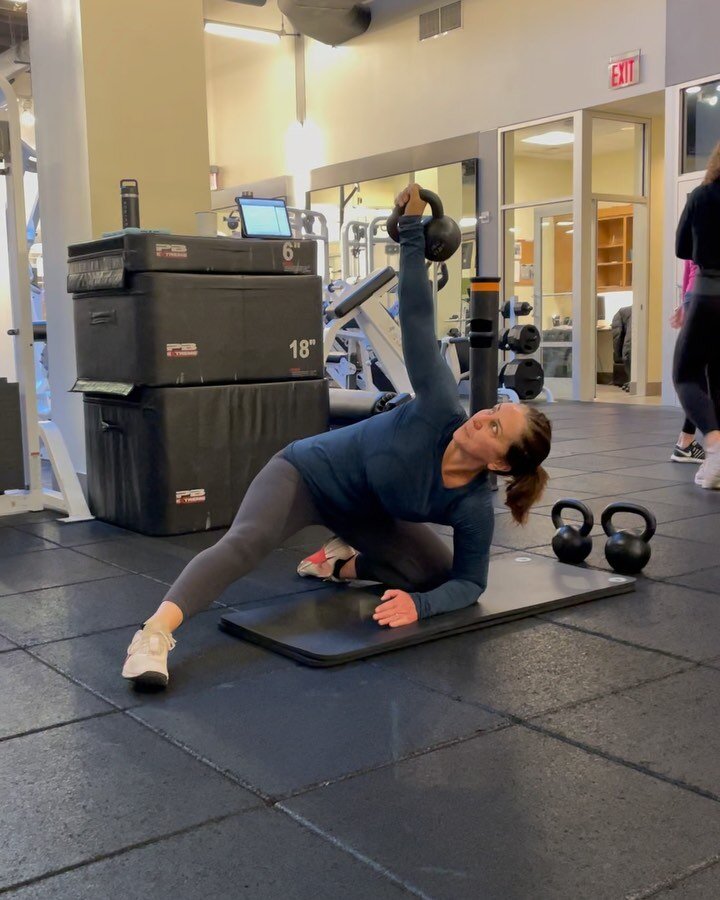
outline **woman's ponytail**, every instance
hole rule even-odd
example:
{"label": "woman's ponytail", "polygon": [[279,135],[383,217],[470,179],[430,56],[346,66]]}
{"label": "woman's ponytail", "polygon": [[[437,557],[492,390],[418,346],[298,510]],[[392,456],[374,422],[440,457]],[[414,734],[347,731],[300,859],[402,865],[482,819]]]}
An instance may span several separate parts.
{"label": "woman's ponytail", "polygon": [[506,475],[509,479],[506,497],[506,503],[515,521],[520,524],[525,524],[531,507],[540,499],[549,479],[548,474],[541,465],[548,455],[551,447],[552,426],[548,418],[534,407],[528,407],[527,417],[528,421],[527,426],[519,442],[511,446],[506,456],[508,468]]}
{"label": "woman's ponytail", "polygon": [[525,524],[531,507],[540,499],[549,479],[548,474],[541,465],[532,472],[522,475],[512,477],[508,483],[506,495],[506,505],[510,509],[513,519],[519,524]]}

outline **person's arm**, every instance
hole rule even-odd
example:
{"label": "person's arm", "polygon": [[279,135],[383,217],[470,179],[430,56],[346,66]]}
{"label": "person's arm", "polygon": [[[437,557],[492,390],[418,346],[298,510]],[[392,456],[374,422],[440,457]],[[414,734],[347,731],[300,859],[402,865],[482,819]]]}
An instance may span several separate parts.
{"label": "person's arm", "polygon": [[411,595],[421,619],[470,606],[477,602],[487,585],[491,541],[494,524],[494,514],[488,492],[485,504],[480,507],[475,503],[467,510],[468,514],[463,521],[456,522],[454,529],[454,547],[453,564],[450,580],[429,592],[416,592]]}
{"label": "person's arm", "polygon": [[681,259],[688,260],[692,259],[693,251],[692,218],[694,203],[694,191],[688,198],[684,209],[679,221],[676,232],[676,256]]}
{"label": "person's arm", "polygon": [[437,408],[451,411],[455,408],[460,408],[457,386],[449,367],[441,357],[435,330],[435,314],[431,285],[428,279],[424,255],[425,242],[422,218],[418,216],[402,216],[399,222],[401,248],[398,299],[404,359],[415,395],[419,401]]}

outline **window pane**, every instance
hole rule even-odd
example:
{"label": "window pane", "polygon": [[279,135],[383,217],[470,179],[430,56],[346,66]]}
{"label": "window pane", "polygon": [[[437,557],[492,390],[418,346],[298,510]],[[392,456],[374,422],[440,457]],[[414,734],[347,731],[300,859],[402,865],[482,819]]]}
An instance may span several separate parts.
{"label": "window pane", "polygon": [[720,139],[720,81],[712,82],[687,88],[683,93],[684,150],[682,172],[687,173],[702,171],[706,168],[710,154]]}
{"label": "window pane", "polygon": [[532,126],[505,133],[504,138],[504,203],[509,204],[548,200],[571,196],[573,192],[573,152],[574,134],[572,117],[540,125]]}
{"label": "window pane", "polygon": [[599,118],[594,118],[592,124],[592,192],[597,193],[633,195],[643,195],[644,169],[644,128],[642,124]]}

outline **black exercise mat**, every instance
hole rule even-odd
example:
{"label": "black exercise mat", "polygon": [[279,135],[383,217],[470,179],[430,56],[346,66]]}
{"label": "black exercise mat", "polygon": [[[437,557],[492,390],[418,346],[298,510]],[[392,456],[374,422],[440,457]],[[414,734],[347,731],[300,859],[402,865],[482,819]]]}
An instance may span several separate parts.
{"label": "black exercise mat", "polygon": [[278,597],[269,602],[226,613],[221,618],[220,627],[232,634],[312,666],[333,666],[385,652],[561,607],[569,606],[634,590],[634,579],[605,572],[567,565],[536,555],[517,553],[494,558],[491,562],[488,587],[477,605],[394,629],[379,627],[372,619],[372,613],[384,589],[379,587],[369,589],[341,587],[336,592],[326,589]]}

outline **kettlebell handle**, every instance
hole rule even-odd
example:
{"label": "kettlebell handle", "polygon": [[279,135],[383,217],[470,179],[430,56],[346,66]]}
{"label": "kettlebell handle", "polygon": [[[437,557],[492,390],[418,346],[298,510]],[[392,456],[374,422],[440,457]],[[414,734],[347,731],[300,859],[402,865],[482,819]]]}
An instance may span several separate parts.
{"label": "kettlebell handle", "polygon": [[[422,187],[419,191],[419,197],[427,203],[430,207],[433,219],[441,219],[444,215],[444,207],[441,198],[435,193]],[[405,206],[396,205],[391,216],[396,219],[404,214]]]}
{"label": "kettlebell handle", "polygon": [[620,513],[630,513],[639,515],[645,521],[645,529],[642,535],[639,536],[642,541],[646,542],[650,540],[656,532],[657,524],[656,518],[653,513],[638,504],[627,502],[616,502],[608,505],[603,511],[601,517],[601,524],[605,534],[609,537],[619,533],[619,530],[613,525],[611,520],[614,515]]}
{"label": "kettlebell handle", "polygon": [[594,525],[594,517],[592,511],[587,505],[576,499],[567,498],[557,501],[554,505],[551,512],[551,518],[554,526],[557,530],[564,525],[561,514],[564,509],[572,509],[581,513],[583,520],[579,530],[580,535],[584,537],[590,534]]}

